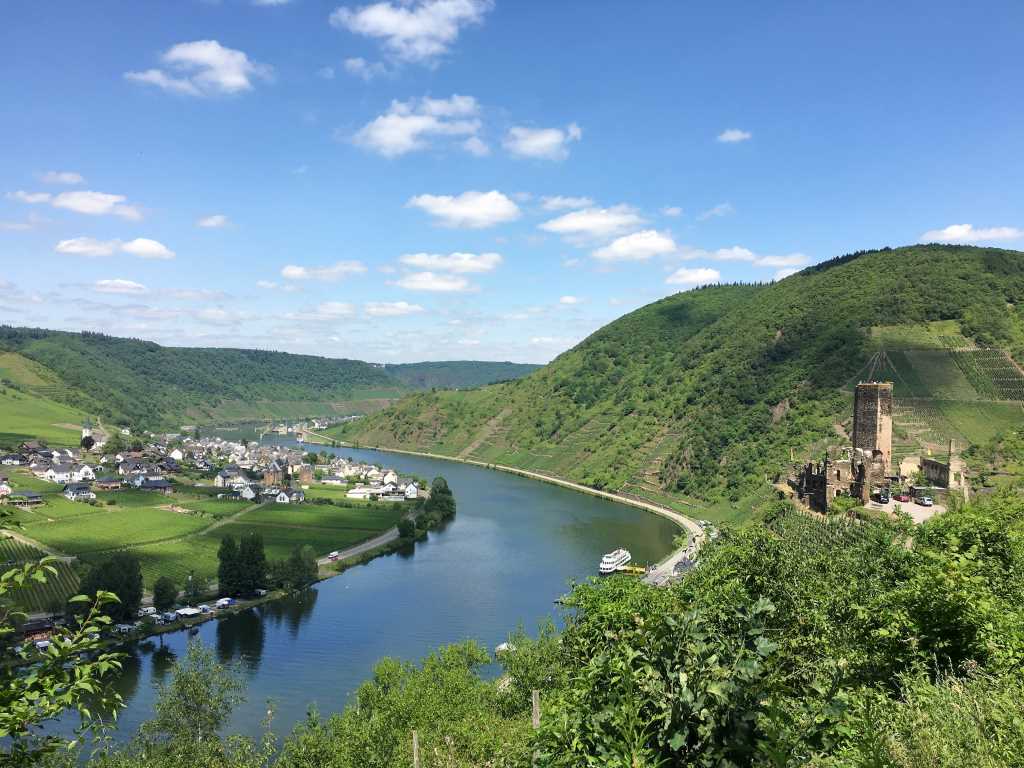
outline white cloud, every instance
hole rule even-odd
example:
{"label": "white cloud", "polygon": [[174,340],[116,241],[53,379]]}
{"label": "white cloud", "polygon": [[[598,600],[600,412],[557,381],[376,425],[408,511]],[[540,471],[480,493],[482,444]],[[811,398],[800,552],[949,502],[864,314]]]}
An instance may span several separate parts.
{"label": "white cloud", "polygon": [[809,258],[804,254],[798,252],[782,255],[759,255],[747,248],[739,246],[734,246],[713,251],[688,248],[682,250],[683,258],[712,258],[719,261],[737,261],[750,263],[756,266],[781,268],[803,266],[809,262]]}
{"label": "white cloud", "polygon": [[52,195],[47,192],[27,192],[23,190],[17,190],[17,191],[5,194],[8,199],[30,204],[37,204],[51,201]]}
{"label": "white cloud", "polygon": [[471,190],[457,196],[424,194],[415,196],[408,201],[407,206],[422,209],[436,218],[442,226],[457,228],[482,229],[518,219],[520,215],[520,210],[514,201],[497,190],[482,192]]}
{"label": "white cloud", "polygon": [[456,136],[471,137],[476,135],[480,129],[479,108],[474,97],[454,95],[448,99],[436,99],[426,98],[404,102],[392,101],[388,111],[364,126],[353,136],[353,143],[387,157],[396,157],[414,151],[428,149],[432,138],[443,136]]}
{"label": "white cloud", "polygon": [[126,196],[85,190],[61,192],[51,200],[52,207],[60,208],[89,215],[114,215],[131,220],[141,220],[141,213],[137,206],[126,204]]}
{"label": "white cloud", "polygon": [[403,301],[396,302],[368,302],[364,304],[364,310],[367,315],[373,317],[390,317],[405,316],[420,313],[424,311],[423,307],[417,304],[413,304]]}
{"label": "white cloud", "polygon": [[670,254],[677,250],[677,245],[669,234],[658,232],[654,230],[644,230],[617,238],[608,245],[594,251],[591,255],[596,259],[607,262],[624,261],[644,261],[654,256]]}
{"label": "white cloud", "polygon": [[72,185],[84,183],[85,180],[79,173],[66,171],[47,171],[40,176],[43,183],[54,184]]}
{"label": "white cloud", "polygon": [[481,22],[484,15],[493,5],[492,0],[401,0],[395,4],[386,1],[369,4],[358,8],[338,7],[329,17],[330,24],[338,28],[344,28],[354,33],[380,40],[388,54],[399,60],[430,65],[447,52],[456,40],[463,26]]}
{"label": "white cloud", "polygon": [[595,203],[591,198],[587,197],[555,196],[545,196],[541,198],[542,202],[542,208],[547,211],[568,210],[592,207]]}
{"label": "white cloud", "polygon": [[462,148],[474,156],[481,157],[488,156],[491,150],[488,144],[476,136],[471,136],[462,143]]}
{"label": "white cloud", "polygon": [[677,206],[666,206],[661,209],[662,215],[675,218],[681,216],[683,212],[682,208]]}
{"label": "white cloud", "polygon": [[462,292],[474,289],[472,285],[463,277],[452,275],[444,275],[427,271],[411,273],[398,280],[397,285],[408,290],[431,292]]}
{"label": "white cloud", "polygon": [[88,237],[79,237],[59,241],[55,247],[55,252],[66,255],[92,257],[101,257],[113,255],[117,251],[128,253],[144,259],[152,259],[165,260],[174,258],[175,253],[158,241],[146,238],[137,238],[126,243],[116,239],[103,241]]}
{"label": "white cloud", "polygon": [[575,296],[569,295],[564,295],[559,298],[559,303],[563,305],[576,305],[582,303],[582,299]]}
{"label": "white cloud", "polygon": [[781,280],[800,271],[800,268],[796,267],[786,267],[776,271],[773,277],[775,281]]}
{"label": "white cloud", "polygon": [[1009,240],[1024,238],[1024,230],[1014,227],[1006,226],[976,229],[970,224],[954,224],[939,230],[930,230],[922,234],[918,240],[923,243],[930,242],[965,243],[988,241]]}
{"label": "white cloud", "polygon": [[503,141],[503,146],[514,156],[554,160],[562,160],[569,156],[567,144],[572,141],[579,141],[583,133],[576,123],[572,123],[564,130],[556,128],[537,129],[520,126],[511,126]]}
{"label": "white cloud", "polygon": [[752,133],[739,129],[731,128],[725,130],[717,136],[717,141],[723,143],[736,143],[746,141],[752,138]]}
{"label": "white cloud", "polygon": [[450,272],[457,274],[482,273],[490,272],[502,263],[502,257],[496,253],[486,253],[478,254],[457,252],[446,255],[425,253],[407,254],[400,257],[401,263],[421,270]]}
{"label": "white cloud", "polygon": [[225,47],[214,39],[175,44],[160,57],[173,74],[159,69],[151,69],[139,72],[134,71],[125,73],[126,78],[133,81],[154,85],[168,91],[197,96],[237,93],[252,90],[254,79],[269,79],[273,70],[268,66],[251,61],[244,52]]}
{"label": "white cloud", "polygon": [[588,208],[568,213],[539,225],[540,229],[562,236],[571,242],[579,244],[616,236],[636,227],[644,222],[643,218],[630,206],[620,204],[609,208]]}
{"label": "white cloud", "polygon": [[208,228],[220,228],[226,226],[230,223],[228,217],[223,214],[214,214],[199,219],[196,223],[197,227]]}
{"label": "white cloud", "polygon": [[146,238],[137,238],[121,245],[121,250],[143,259],[160,260],[166,260],[175,258],[175,253],[158,241]]}
{"label": "white cloud", "polygon": [[376,77],[387,73],[387,69],[381,62],[369,62],[365,59],[360,57],[351,57],[344,60],[343,65],[345,71],[349,74],[360,78],[367,82]]}
{"label": "white cloud", "polygon": [[365,265],[358,261],[339,261],[334,264],[324,267],[310,267],[294,265],[288,265],[282,268],[281,273],[282,277],[288,280],[313,280],[334,281],[350,275],[361,274],[367,271]]}
{"label": "white cloud", "polygon": [[279,287],[277,283],[272,281],[262,280],[258,280],[256,284],[259,288],[267,290],[275,289]]}
{"label": "white cloud", "polygon": [[112,255],[116,251],[120,244],[118,240],[108,241],[102,241],[87,237],[79,237],[59,241],[55,247],[55,252],[67,255],[91,257],[100,257]]}
{"label": "white cloud", "polygon": [[324,79],[330,80],[334,79],[335,75],[335,69],[331,66],[324,66],[317,71],[317,75]]}
{"label": "white cloud", "polygon": [[175,299],[186,301],[207,301],[220,300],[227,298],[227,294],[223,291],[211,289],[167,289],[166,294]]}
{"label": "white cloud", "polygon": [[716,282],[720,280],[720,275],[719,271],[709,268],[680,268],[671,274],[666,280],[666,284],[697,286]]}
{"label": "white cloud", "polygon": [[354,312],[354,308],[351,304],[344,302],[331,301],[320,303],[317,307],[317,314],[324,318],[330,319],[351,316]]}
{"label": "white cloud", "polygon": [[732,214],[735,210],[731,204],[727,202],[716,205],[710,209],[701,212],[697,217],[697,221],[704,221],[713,218],[726,216]]}
{"label": "white cloud", "polygon": [[96,292],[112,294],[141,294],[147,292],[147,288],[142,284],[129,280],[119,278],[115,279],[106,279],[98,280],[94,283],[93,287]]}

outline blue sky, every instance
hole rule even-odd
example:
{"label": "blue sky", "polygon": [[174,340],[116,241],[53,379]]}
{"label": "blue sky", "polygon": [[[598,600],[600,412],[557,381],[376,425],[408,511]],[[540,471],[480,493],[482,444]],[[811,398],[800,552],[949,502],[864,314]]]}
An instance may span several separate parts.
{"label": "blue sky", "polygon": [[707,2],[543,2],[499,0],[416,0],[343,4],[310,0],[174,0],[98,2],[8,2],[0,13],[0,100],[0,322],[136,336],[168,344],[255,347],[390,362],[430,359],[504,359],[544,363],[617,316],[659,298],[706,282],[781,279],[796,268],[854,250],[927,241],[972,242],[1018,248],[1024,244],[1024,6],[1017,2]]}

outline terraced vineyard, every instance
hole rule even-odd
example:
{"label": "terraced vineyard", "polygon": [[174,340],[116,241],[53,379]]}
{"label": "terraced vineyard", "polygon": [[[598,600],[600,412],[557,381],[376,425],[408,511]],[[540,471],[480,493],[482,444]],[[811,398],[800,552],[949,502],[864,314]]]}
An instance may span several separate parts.
{"label": "terraced vineyard", "polygon": [[1024,374],[1002,351],[993,349],[974,349],[972,350],[952,350],[951,354],[957,366],[978,393],[985,399],[1008,401],[1024,402]]}
{"label": "terraced vineyard", "polygon": [[[63,561],[52,563],[58,573],[48,575],[46,583],[31,582],[15,593],[17,607],[29,613],[49,611],[62,609],[67,599],[76,594],[79,584],[79,575],[73,565]],[[37,549],[8,536],[0,536],[0,571],[31,561],[37,561],[45,557],[45,553]]]}

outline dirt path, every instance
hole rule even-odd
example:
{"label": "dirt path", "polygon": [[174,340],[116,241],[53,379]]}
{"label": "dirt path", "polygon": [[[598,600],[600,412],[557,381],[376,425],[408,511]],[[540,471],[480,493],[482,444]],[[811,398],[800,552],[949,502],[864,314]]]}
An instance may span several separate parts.
{"label": "dirt path", "polygon": [[465,460],[471,455],[485,442],[493,435],[497,427],[501,424],[511,411],[511,406],[507,406],[485,424],[479,436],[475,439],[458,454],[457,458],[460,460]]}

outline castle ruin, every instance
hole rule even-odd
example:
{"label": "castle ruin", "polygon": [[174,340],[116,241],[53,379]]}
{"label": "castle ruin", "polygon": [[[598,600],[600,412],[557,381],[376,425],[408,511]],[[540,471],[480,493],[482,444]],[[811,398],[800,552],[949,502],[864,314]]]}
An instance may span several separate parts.
{"label": "castle ruin", "polygon": [[790,482],[798,497],[818,512],[826,512],[834,499],[841,496],[853,497],[866,504],[875,488],[888,485],[892,467],[892,442],[893,384],[889,382],[869,382],[858,384],[855,390],[852,446],[825,452],[821,462],[808,462]]}

